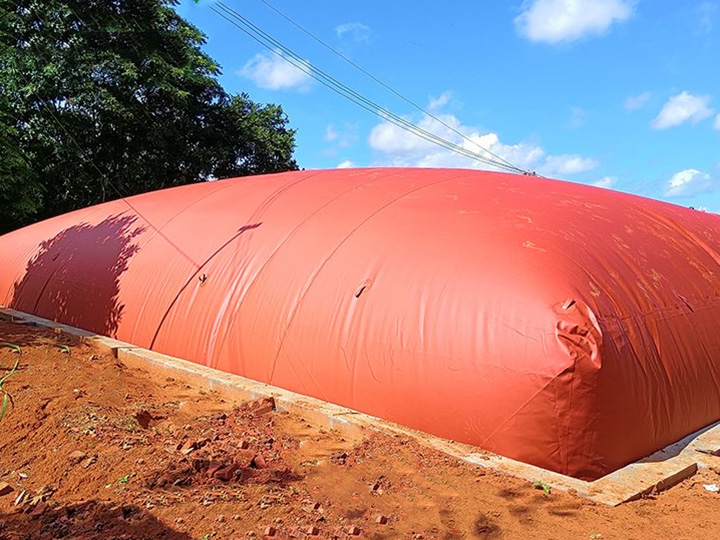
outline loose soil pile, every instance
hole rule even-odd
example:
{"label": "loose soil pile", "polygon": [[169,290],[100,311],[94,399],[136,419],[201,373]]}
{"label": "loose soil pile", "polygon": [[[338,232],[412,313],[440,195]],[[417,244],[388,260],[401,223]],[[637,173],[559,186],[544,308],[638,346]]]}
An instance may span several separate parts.
{"label": "loose soil pile", "polygon": [[51,539],[55,538],[124,540],[159,539],[325,539],[332,538],[493,539],[550,538],[554,539],[689,540],[720,537],[720,495],[703,489],[704,484],[720,484],[720,470],[706,469],[666,492],[610,509],[561,492],[536,490],[531,483],[469,465],[402,436],[368,432],[354,440],[318,428],[299,415],[276,411],[272,399],[232,404],[216,394],[198,390],[172,378],[128,368],[95,347],[43,329],[0,321],[0,341],[20,345],[21,351],[0,347],[0,379],[19,357],[19,369],[2,386],[14,400],[0,426],[0,539]]}

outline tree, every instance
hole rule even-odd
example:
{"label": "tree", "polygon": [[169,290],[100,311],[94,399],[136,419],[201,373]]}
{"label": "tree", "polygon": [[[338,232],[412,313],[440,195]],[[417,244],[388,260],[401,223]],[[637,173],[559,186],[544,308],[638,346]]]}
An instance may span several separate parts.
{"label": "tree", "polygon": [[221,177],[298,169],[292,156],[295,131],[289,128],[287,118],[280,106],[254,104],[247,94],[230,95],[218,84],[219,66],[200,49],[206,38],[172,9],[178,0],[0,0],[0,121],[2,149],[0,167],[0,232],[33,221],[121,196]]}

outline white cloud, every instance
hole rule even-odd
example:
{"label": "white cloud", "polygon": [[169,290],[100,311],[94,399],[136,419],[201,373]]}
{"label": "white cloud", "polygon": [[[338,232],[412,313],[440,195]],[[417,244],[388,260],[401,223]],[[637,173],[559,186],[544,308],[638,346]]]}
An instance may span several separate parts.
{"label": "white cloud", "polygon": [[718,6],[716,2],[706,1],[699,4],[696,8],[696,12],[698,16],[699,34],[709,35],[712,31],[717,17],[717,12]]}
{"label": "white cloud", "polygon": [[713,109],[709,107],[710,100],[710,96],[696,96],[684,91],[679,94],[673,96],[665,103],[657,117],[652,121],[651,126],[655,129],[665,129],[671,127],[677,126],[687,121],[696,123],[704,119],[713,114]]}
{"label": "white cloud", "polygon": [[341,39],[348,38],[357,43],[369,43],[372,35],[372,31],[370,27],[359,22],[353,22],[351,23],[345,23],[340,25],[335,28],[336,35]]}
{"label": "white cloud", "polygon": [[664,194],[667,197],[688,197],[696,194],[713,190],[714,186],[710,175],[695,169],[685,169],[673,175],[666,185],[666,190]]}
{"label": "white cloud", "polygon": [[336,140],[340,135],[334,128],[333,124],[329,124],[326,128],[325,137],[324,135],[324,140],[330,142]]}
{"label": "white cloud", "polygon": [[[312,79],[309,74],[287,60],[284,56],[274,53],[259,53],[247,62],[237,73],[253,81],[258,87],[275,90],[296,88],[302,90],[308,90]],[[306,61],[300,61],[308,69],[310,64]]]}
{"label": "white cloud", "polygon": [[[508,144],[501,142],[497,133],[481,133],[475,128],[463,125],[454,115],[435,112],[435,116],[452,128],[451,129],[425,114],[416,125],[447,140],[467,150],[485,155],[489,158],[495,159],[480,148],[485,149],[515,165],[525,170],[535,171],[545,176],[569,175],[594,169],[598,165],[594,159],[571,154],[559,155],[547,155],[546,151],[538,145],[530,142]],[[495,169],[491,165],[487,165],[472,158],[463,156],[418,137],[387,121],[383,121],[372,129],[369,138],[369,143],[372,149],[383,155],[378,164],[411,167],[433,167]],[[453,129],[468,138],[457,134]]]}
{"label": "white cloud", "polygon": [[631,111],[640,109],[646,105],[651,97],[651,92],[644,92],[635,96],[631,96],[626,99],[624,105],[626,110]]}
{"label": "white cloud", "polygon": [[355,163],[350,160],[345,160],[338,164],[336,168],[341,169],[349,168],[353,168],[356,166]]}
{"label": "white cloud", "polygon": [[605,188],[609,189],[614,187],[617,183],[618,179],[614,176],[606,176],[593,183],[594,186]]}
{"label": "white cloud", "polygon": [[717,130],[720,130],[720,114],[718,114],[715,118],[713,125],[713,128]]}
{"label": "white cloud", "polygon": [[612,24],[626,20],[633,14],[634,0],[531,0],[523,3],[522,12],[515,19],[515,25],[520,34],[531,41],[551,43],[572,42],[589,35],[600,35],[607,31]]}
{"label": "white cloud", "polygon": [[581,127],[585,124],[587,113],[585,110],[579,107],[571,107],[571,111],[570,118],[566,126],[570,129],[577,129]]}
{"label": "white cloud", "polygon": [[436,97],[431,96],[429,102],[428,109],[431,111],[435,111],[440,109],[449,102],[451,96],[449,92],[443,92],[440,96]]}
{"label": "white cloud", "polygon": [[322,152],[327,155],[337,155],[340,150],[347,148],[357,142],[358,138],[357,129],[357,125],[347,122],[338,128],[333,124],[326,125],[325,133],[323,137],[325,142],[332,143]]}

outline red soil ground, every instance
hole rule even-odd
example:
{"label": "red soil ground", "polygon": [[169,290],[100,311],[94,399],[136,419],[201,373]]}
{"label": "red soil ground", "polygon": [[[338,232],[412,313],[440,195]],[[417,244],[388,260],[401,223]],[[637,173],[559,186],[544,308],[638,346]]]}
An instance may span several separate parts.
{"label": "red soil ground", "polygon": [[296,538],[529,539],[720,539],[720,495],[703,489],[703,484],[720,484],[720,470],[706,469],[666,492],[611,509],[564,493],[535,490],[530,483],[466,464],[408,438],[368,432],[354,440],[315,427],[300,416],[275,411],[267,402],[232,403],[215,394],[200,391],[169,377],[129,369],[94,347],[42,329],[0,321],[0,341],[20,345],[21,354],[7,347],[0,348],[0,378],[19,357],[21,368],[2,385],[15,401],[0,424],[0,491],[13,490],[0,497],[0,539],[197,539]]}

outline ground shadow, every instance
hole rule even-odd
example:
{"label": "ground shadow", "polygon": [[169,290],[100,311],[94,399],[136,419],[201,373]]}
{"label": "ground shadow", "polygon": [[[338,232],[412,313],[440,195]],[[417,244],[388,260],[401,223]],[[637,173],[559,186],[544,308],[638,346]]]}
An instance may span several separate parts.
{"label": "ground shadow", "polygon": [[174,530],[140,507],[132,505],[108,504],[96,500],[53,508],[44,507],[29,507],[26,512],[20,511],[12,513],[0,514],[0,520],[3,524],[0,534],[1,538],[48,540],[56,538],[71,538],[75,540],[143,540],[148,539],[181,540],[192,540],[190,535]]}
{"label": "ground shadow", "polygon": [[126,215],[110,216],[97,225],[81,224],[65,229],[54,237],[41,243],[37,252],[28,263],[23,277],[15,283],[11,308],[105,335],[115,336],[123,314],[124,305],[119,302],[119,283],[121,275],[127,270],[130,259],[138,252],[139,248],[134,239],[146,229],[134,224],[138,217]]}
{"label": "ground shadow", "polygon": [[15,344],[21,348],[34,346],[43,343],[51,342],[61,348],[65,346],[72,348],[78,345],[81,340],[79,337],[63,333],[59,333],[31,322],[15,320],[8,316],[6,317],[0,314],[0,350],[6,348],[12,350]]}
{"label": "ground shadow", "polygon": [[720,421],[716,421],[688,435],[676,442],[642,459],[638,460],[639,463],[648,463],[663,462],[676,457],[686,449],[689,445],[693,443],[701,436],[710,430],[720,427]]}

